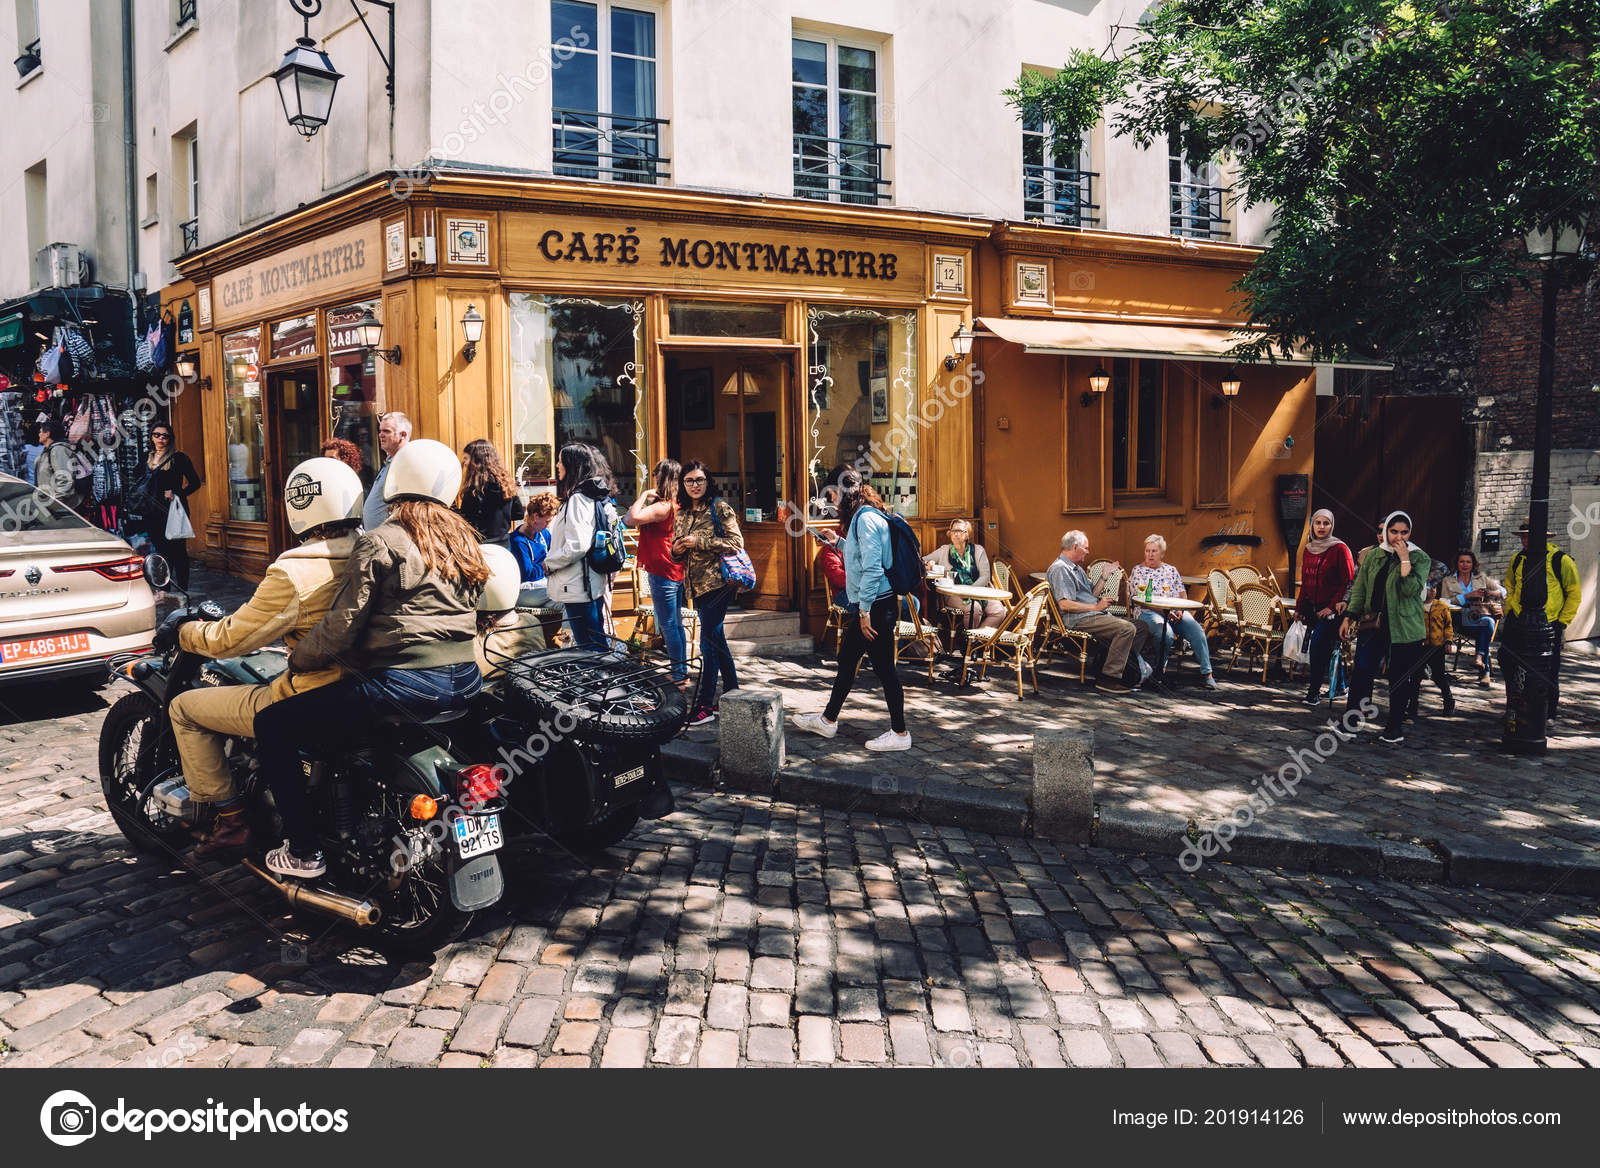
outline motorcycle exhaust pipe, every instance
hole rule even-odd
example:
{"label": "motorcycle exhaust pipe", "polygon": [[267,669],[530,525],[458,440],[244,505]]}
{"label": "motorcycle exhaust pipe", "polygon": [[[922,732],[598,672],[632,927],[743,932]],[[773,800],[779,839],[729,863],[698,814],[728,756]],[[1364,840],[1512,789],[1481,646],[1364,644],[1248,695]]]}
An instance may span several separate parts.
{"label": "motorcycle exhaust pipe", "polygon": [[307,908],[329,914],[361,927],[369,927],[377,924],[381,916],[380,909],[367,900],[361,900],[284,881],[260,867],[253,861],[246,859],[242,865],[277,890],[291,906]]}

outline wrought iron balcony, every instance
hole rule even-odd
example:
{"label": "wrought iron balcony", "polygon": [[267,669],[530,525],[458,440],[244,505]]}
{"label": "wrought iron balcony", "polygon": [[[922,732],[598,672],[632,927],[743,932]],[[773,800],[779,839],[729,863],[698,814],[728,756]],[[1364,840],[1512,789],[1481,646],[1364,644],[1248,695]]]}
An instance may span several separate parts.
{"label": "wrought iron balcony", "polygon": [[661,130],[670,123],[665,119],[556,108],[553,112],[554,174],[563,176],[652,185],[669,179],[669,159],[661,154]]}
{"label": "wrought iron balcony", "polygon": [[197,0],[178,0],[176,21],[175,28],[180,29],[195,21]]}
{"label": "wrought iron balcony", "polygon": [[1229,221],[1223,217],[1223,202],[1226,188],[1212,185],[1170,182],[1170,230],[1172,235],[1203,239],[1227,238],[1229,232]]}
{"label": "wrought iron balcony", "polygon": [[180,254],[187,254],[197,249],[199,240],[198,231],[198,217],[179,223],[182,241],[182,249]]}
{"label": "wrought iron balcony", "polygon": [[888,144],[796,133],[793,137],[794,193],[796,197],[838,202],[874,204],[888,200],[891,181],[883,176],[884,152],[890,148]]}
{"label": "wrought iron balcony", "polygon": [[1024,218],[1061,226],[1092,227],[1098,224],[1098,204],[1093,201],[1093,184],[1099,173],[1077,168],[1033,164],[1024,166]]}
{"label": "wrought iron balcony", "polygon": [[24,47],[14,61],[19,74],[19,78],[25,78],[35,71],[42,67],[42,58],[39,38]]}

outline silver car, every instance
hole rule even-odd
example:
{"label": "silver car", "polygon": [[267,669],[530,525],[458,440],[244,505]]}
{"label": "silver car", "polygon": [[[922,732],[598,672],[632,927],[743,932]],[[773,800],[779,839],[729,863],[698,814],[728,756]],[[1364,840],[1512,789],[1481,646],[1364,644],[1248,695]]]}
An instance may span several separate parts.
{"label": "silver car", "polygon": [[142,573],[142,560],[124,539],[95,527],[57,501],[15,477],[0,474],[0,687],[28,681],[78,676],[105,679],[105,660],[114,654],[149,649],[156,622],[155,598]]}

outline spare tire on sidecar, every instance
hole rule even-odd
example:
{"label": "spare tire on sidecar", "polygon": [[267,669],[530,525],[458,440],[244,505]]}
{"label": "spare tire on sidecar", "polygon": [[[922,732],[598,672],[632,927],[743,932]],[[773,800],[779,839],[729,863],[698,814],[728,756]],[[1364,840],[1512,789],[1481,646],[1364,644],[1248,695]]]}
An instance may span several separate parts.
{"label": "spare tire on sidecar", "polygon": [[562,649],[520,657],[505,666],[504,697],[508,709],[531,724],[547,719],[572,726],[568,732],[573,738],[600,743],[624,743],[637,746],[657,746],[674,739],[683,729],[689,717],[688,695],[673,682],[669,669],[629,659],[619,644],[607,652],[585,649]]}

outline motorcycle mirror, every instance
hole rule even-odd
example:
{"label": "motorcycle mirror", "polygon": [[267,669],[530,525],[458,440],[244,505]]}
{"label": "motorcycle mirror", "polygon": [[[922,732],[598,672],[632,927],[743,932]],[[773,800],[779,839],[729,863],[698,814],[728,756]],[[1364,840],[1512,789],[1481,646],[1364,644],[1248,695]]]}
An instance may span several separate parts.
{"label": "motorcycle mirror", "polygon": [[166,590],[171,582],[171,574],[169,565],[163,556],[153,553],[144,557],[143,566],[143,574],[146,581],[154,590]]}

